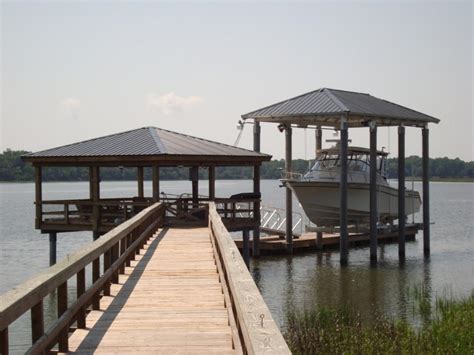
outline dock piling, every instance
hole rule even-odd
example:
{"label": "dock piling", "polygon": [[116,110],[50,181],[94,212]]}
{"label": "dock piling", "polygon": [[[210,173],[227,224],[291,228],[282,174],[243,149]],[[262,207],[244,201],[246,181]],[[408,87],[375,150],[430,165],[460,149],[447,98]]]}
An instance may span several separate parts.
{"label": "dock piling", "polygon": [[428,257],[430,253],[430,210],[429,187],[429,130],[426,126],[422,130],[422,159],[423,175],[422,179],[423,189],[422,195],[423,195],[423,247],[425,257]]}
{"label": "dock piling", "polygon": [[49,235],[49,266],[56,264],[57,258],[57,233],[55,232],[50,232]]}
{"label": "dock piling", "polygon": [[370,129],[370,259],[373,263],[377,261],[377,190],[376,186],[377,178],[377,127],[375,122],[371,122]]}
{"label": "dock piling", "polygon": [[248,269],[249,267],[250,256],[249,239],[249,230],[244,230],[242,231],[243,241],[243,259]]}
{"label": "dock piling", "polygon": [[348,126],[346,118],[344,116],[341,120],[340,137],[340,207],[340,263],[344,265],[348,263],[348,241],[347,218],[347,191],[348,187],[347,180],[347,160],[348,138]]}
{"label": "dock piling", "polygon": [[399,245],[399,257],[401,260],[405,259],[405,127],[401,125],[398,129],[398,223]]}
{"label": "dock piling", "polygon": [[[293,251],[293,233],[292,228],[293,224],[292,219],[292,193],[291,189],[287,185],[286,190],[286,232],[287,252],[292,255]],[[292,129],[290,125],[287,125],[285,129],[285,172],[286,174],[285,178],[290,178],[291,173],[292,169]]]}

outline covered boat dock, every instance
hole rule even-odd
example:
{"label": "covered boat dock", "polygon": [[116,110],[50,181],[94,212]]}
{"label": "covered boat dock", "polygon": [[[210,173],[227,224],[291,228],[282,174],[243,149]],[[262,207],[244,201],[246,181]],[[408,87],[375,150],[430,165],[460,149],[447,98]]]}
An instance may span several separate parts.
{"label": "covered boat dock", "polygon": [[[260,152],[260,144],[261,122],[277,124],[280,132],[285,132],[285,173],[290,177],[292,172],[292,128],[315,128],[316,152],[322,148],[322,129],[327,128],[339,131],[340,135],[341,176],[340,183],[340,236],[339,240],[340,262],[345,265],[348,261],[348,240],[347,171],[348,128],[367,127],[370,133],[370,260],[377,262],[377,204],[376,171],[377,127],[398,126],[398,181],[399,185],[398,202],[398,216],[405,216],[405,127],[420,128],[422,141],[423,180],[423,247],[425,256],[429,256],[430,250],[429,174],[429,123],[439,123],[439,119],[391,102],[363,93],[323,88],[252,111],[242,116],[243,120],[251,120],[254,124],[254,150]],[[286,245],[288,254],[293,252],[292,214],[292,191],[286,186]],[[404,217],[398,219],[398,234],[399,256],[402,261],[405,257],[406,224]],[[317,232],[317,238],[322,239],[322,232]],[[258,246],[258,241],[254,241],[254,251]]]}

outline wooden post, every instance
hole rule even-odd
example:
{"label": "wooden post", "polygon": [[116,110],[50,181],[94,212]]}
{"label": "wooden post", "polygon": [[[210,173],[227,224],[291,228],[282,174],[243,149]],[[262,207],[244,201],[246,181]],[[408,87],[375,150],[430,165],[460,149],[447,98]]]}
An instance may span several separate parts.
{"label": "wooden post", "polygon": [[[111,247],[111,259],[110,264],[111,266],[114,262],[115,263],[119,256],[119,243],[117,242],[116,244]],[[118,271],[117,271],[115,272],[114,272],[111,278],[111,282],[115,284],[118,284],[119,282],[119,278]]]}
{"label": "wooden post", "polygon": [[422,159],[423,175],[422,179],[423,189],[422,193],[423,199],[423,246],[424,254],[427,258],[430,254],[430,211],[429,176],[429,130],[426,125],[422,130]]}
{"label": "wooden post", "polygon": [[[58,287],[57,292],[57,310],[58,318],[65,312],[67,311],[68,305],[68,298],[67,281]],[[59,352],[68,352],[68,327],[65,327],[60,333],[58,337],[58,348]]]}
{"label": "wooden post", "polygon": [[[92,266],[92,283],[95,283],[100,277],[100,257],[99,257],[93,261]],[[96,293],[93,297],[92,302],[92,309],[95,310],[99,310],[100,308],[100,293]]]}
{"label": "wooden post", "polygon": [[344,116],[341,120],[340,145],[340,263],[344,265],[348,264],[348,242],[347,219],[347,208],[348,210],[347,201],[347,160],[348,138],[348,127],[346,118]]}
{"label": "wooden post", "polygon": [[[292,213],[292,193],[290,188],[286,185],[286,233],[287,251],[289,254],[293,254],[293,250]],[[289,178],[292,171],[292,127],[288,124],[285,130],[285,170],[286,174],[285,178]]]}
{"label": "wooden post", "polygon": [[[253,210],[254,221],[256,221],[257,225],[253,230],[253,254],[252,252],[253,257],[259,257],[260,255],[260,200],[254,203]],[[260,194],[260,165],[255,165],[253,173],[253,190],[255,194]]]}
{"label": "wooden post", "polygon": [[254,119],[253,141],[253,150],[256,152],[260,152],[260,146],[261,130],[260,123],[258,120]]}
{"label": "wooden post", "polygon": [[9,354],[9,339],[8,328],[3,328],[5,329],[0,330],[0,354],[7,355]]}
{"label": "wooden post", "polygon": [[398,129],[398,224],[399,222],[398,229],[399,255],[399,259],[405,259],[405,126],[399,126]]}
{"label": "wooden post", "polygon": [[56,264],[57,258],[57,233],[55,232],[50,232],[49,235],[49,266]]}
{"label": "wooden post", "polygon": [[152,169],[152,188],[153,194],[152,192],[153,197],[153,201],[155,202],[159,201],[160,187],[160,180],[159,176],[160,176],[159,166],[153,166]]}
{"label": "wooden post", "polygon": [[210,200],[214,200],[215,198],[215,166],[210,166],[208,167],[208,171],[209,193],[209,198]]}
{"label": "wooden post", "polygon": [[321,126],[317,126],[316,130],[315,131],[315,156],[317,159],[320,155],[320,152],[322,148],[322,131]]}
{"label": "wooden post", "polygon": [[138,197],[144,197],[144,168],[140,166],[141,167],[137,167],[137,175],[138,193]]}
{"label": "wooden post", "polygon": [[[315,131],[315,158],[319,158],[321,154],[322,144],[322,131],[321,126],[317,126],[316,130]],[[322,243],[323,233],[321,232],[316,232],[316,246],[318,250],[322,250],[323,246]]]}
{"label": "wooden post", "polygon": [[[77,298],[79,298],[84,292],[85,294],[86,287],[85,270],[83,267],[77,274],[76,284],[77,294]],[[77,316],[77,328],[82,329],[86,328],[86,308],[82,307]]]}
{"label": "wooden post", "polygon": [[370,127],[370,260],[376,263],[377,259],[377,189],[376,185],[377,181],[377,127],[375,122],[371,122]]}
{"label": "wooden post", "polygon": [[43,300],[41,299],[40,301],[31,308],[31,326],[32,342],[35,343],[44,333],[44,317],[43,304]]}
{"label": "wooden post", "polygon": [[323,233],[321,232],[316,232],[316,246],[318,250],[322,250],[323,248]]}
{"label": "wooden post", "polygon": [[35,201],[36,213],[35,226],[36,230],[41,228],[42,216],[42,167],[40,166],[35,165]]}
{"label": "wooden post", "polygon": [[93,233],[93,241],[97,240],[100,236],[100,233],[95,231]]}
{"label": "wooden post", "polygon": [[90,198],[92,202],[93,210],[92,208],[93,214],[92,218],[93,224],[93,231],[98,233],[100,225],[100,208],[99,204],[100,196],[100,171],[98,166],[94,166],[89,168],[90,186]]}
{"label": "wooden post", "polygon": [[[108,249],[103,255],[103,270],[104,274],[110,267],[111,265],[111,249]],[[110,296],[110,280],[107,280],[107,281],[104,286],[104,295],[106,296]]]}
{"label": "wooden post", "polygon": [[249,251],[250,253],[249,242],[249,230],[244,230],[242,231],[243,243],[243,258],[247,268],[249,268],[249,264],[250,256]]}
{"label": "wooden post", "polygon": [[199,191],[199,186],[198,188],[199,180],[199,167],[195,166],[190,168],[190,179],[192,182],[192,196],[193,206],[194,208],[198,207]]}

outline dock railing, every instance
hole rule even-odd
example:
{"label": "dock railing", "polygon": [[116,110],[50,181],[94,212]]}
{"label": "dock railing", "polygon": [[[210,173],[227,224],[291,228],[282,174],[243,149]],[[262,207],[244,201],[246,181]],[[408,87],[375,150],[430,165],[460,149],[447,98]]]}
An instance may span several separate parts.
{"label": "dock railing", "polygon": [[[155,203],[140,212],[135,216],[111,230],[100,238],[86,246],[50,268],[6,293],[0,297],[0,354],[8,354],[9,350],[8,326],[29,310],[31,317],[32,347],[26,352],[33,354],[46,352],[57,344],[60,352],[68,352],[68,332],[71,325],[77,321],[77,328],[86,328],[86,308],[90,306],[94,309],[100,309],[100,294],[110,295],[110,283],[118,283],[118,273],[124,273],[125,266],[130,266],[130,262],[162,223],[164,218],[164,206],[160,203]],[[55,294],[57,298],[57,311],[58,317],[49,328],[45,330],[44,323],[43,299],[51,294]],[[77,297],[76,301],[68,306],[68,280],[76,278]],[[86,281],[85,272],[88,265],[92,265],[92,285],[86,289]],[[102,256],[103,273],[100,272],[100,260]]]}
{"label": "dock railing", "polygon": [[214,202],[209,202],[209,228],[216,255],[216,260],[224,287],[224,294],[229,303],[229,309],[233,314],[229,316],[236,321],[230,326],[235,327],[234,333],[239,334],[239,339],[234,341],[234,345],[240,343],[244,353],[255,354],[271,353],[276,354],[291,354],[289,349],[278,327],[274,321],[268,308],[265,303],[234,242],[224,225]]}

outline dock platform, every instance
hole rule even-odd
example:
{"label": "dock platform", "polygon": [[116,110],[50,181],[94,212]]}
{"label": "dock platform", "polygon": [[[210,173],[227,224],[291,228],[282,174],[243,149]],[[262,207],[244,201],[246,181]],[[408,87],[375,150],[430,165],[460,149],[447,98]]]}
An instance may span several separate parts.
{"label": "dock platform", "polygon": [[[282,254],[287,252],[287,246],[286,239],[280,235],[268,235],[260,236],[260,251],[262,255]],[[307,252],[319,250],[316,237],[316,232],[307,232],[293,239],[293,250],[295,253],[302,252]],[[338,249],[340,237],[338,233],[323,233],[322,238],[321,249]],[[362,233],[349,233],[349,247],[368,245],[370,240],[370,234],[366,232]],[[398,241],[398,230],[395,230],[378,234],[378,243],[390,243]],[[417,232],[420,228],[419,224],[411,224],[406,226],[406,241],[415,241]],[[242,251],[243,246],[243,242],[242,238],[236,238],[235,241],[237,247]],[[250,254],[252,253],[252,241],[250,238],[249,242]]]}

